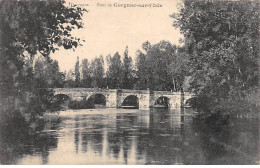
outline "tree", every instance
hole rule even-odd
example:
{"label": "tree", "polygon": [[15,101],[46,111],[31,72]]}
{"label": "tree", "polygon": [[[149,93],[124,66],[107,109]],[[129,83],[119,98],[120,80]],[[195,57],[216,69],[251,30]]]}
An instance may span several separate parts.
{"label": "tree", "polygon": [[136,52],[137,58],[136,56],[137,61],[136,59],[137,74],[138,82],[137,80],[137,85],[138,89],[147,89],[148,85],[148,74],[146,62],[146,55],[139,50]]}
{"label": "tree", "polygon": [[61,72],[60,71],[58,63],[56,60],[50,62],[50,68],[48,69],[49,71],[49,76],[51,76],[51,81],[47,84],[50,85],[46,87],[56,88],[60,88],[64,86],[65,75]]}
{"label": "tree", "polygon": [[147,41],[142,44],[142,48],[146,53],[150,50],[152,46],[150,42],[148,41]]}
{"label": "tree", "polygon": [[75,85],[75,72],[74,74],[73,70],[70,69],[66,74],[65,79],[65,87],[69,88],[70,86],[71,88],[75,87],[76,83]]}
{"label": "tree", "polygon": [[[69,7],[65,6],[65,1],[61,0],[48,0],[44,1],[38,0],[31,1],[23,0],[14,0],[12,1],[4,0],[0,2],[0,49],[1,54],[0,65],[1,101],[18,99],[23,102],[25,99],[23,95],[26,95],[25,92],[35,92],[32,84],[33,80],[33,61],[36,55],[42,55],[48,59],[51,52],[55,52],[60,45],[66,49],[76,48],[80,43],[80,39],[72,36],[70,32],[76,28],[82,28],[81,18],[85,10],[75,6],[71,6]],[[4,102],[4,104],[13,104]],[[22,106],[24,103],[20,103]]]}
{"label": "tree", "polygon": [[168,70],[172,78],[173,88],[174,91],[178,91],[183,90],[184,86],[185,88],[184,84],[185,78],[186,80],[189,75],[189,59],[186,53],[185,52],[181,52],[181,49],[179,48],[177,53],[176,54],[176,55],[169,66],[169,68]]}
{"label": "tree", "polygon": [[107,57],[108,66],[108,70],[107,70],[106,74],[108,81],[108,87],[113,89],[120,88],[122,86],[123,70],[122,66],[121,57],[117,51],[112,58],[109,54]]}
{"label": "tree", "polygon": [[77,57],[77,60],[75,66],[75,81],[76,87],[79,87],[80,85],[80,74],[79,69],[80,71],[79,62],[79,57]]}
{"label": "tree", "polygon": [[92,61],[90,69],[91,69],[92,75],[92,81],[91,86],[94,87],[102,88],[105,87],[106,84],[104,80],[103,81],[104,75],[104,60],[102,55],[96,58]]}
{"label": "tree", "polygon": [[122,88],[125,89],[132,89],[133,87],[133,71],[132,58],[128,56],[128,47],[127,45],[124,53],[123,66],[123,75]]}
{"label": "tree", "polygon": [[38,58],[35,63],[33,73],[34,71],[34,82],[35,88],[48,88],[63,87],[64,85],[65,75],[59,71],[59,68],[58,63],[55,59],[55,61],[51,60],[45,60],[47,59],[40,57],[42,58]]}
{"label": "tree", "polygon": [[139,83],[140,85],[139,87],[143,89],[148,88],[154,90],[172,90],[173,86],[172,77],[169,71],[169,67],[172,61],[175,59],[176,55],[176,46],[172,45],[170,42],[164,41],[162,41],[154,45],[150,45],[150,43],[149,42],[145,42],[142,46],[146,53],[138,52],[137,63],[137,67],[138,71],[137,71]]}
{"label": "tree", "polygon": [[195,1],[184,0],[184,5],[180,10],[178,14],[171,16],[175,19],[174,26],[179,28],[186,38],[185,43],[186,53],[188,54],[191,66],[190,71],[192,72],[191,81],[191,89],[198,94],[201,99],[205,100],[203,104],[207,104],[209,109],[213,108],[221,102],[230,98],[232,94],[236,93],[236,97],[244,96],[238,93],[257,87],[259,74],[258,70],[259,52],[259,3],[255,1],[213,1],[211,0]]}
{"label": "tree", "polygon": [[90,86],[91,88],[91,74],[90,65],[88,61],[88,59],[83,59],[82,62],[82,66],[81,64],[82,70],[82,83],[83,87],[89,88]]}

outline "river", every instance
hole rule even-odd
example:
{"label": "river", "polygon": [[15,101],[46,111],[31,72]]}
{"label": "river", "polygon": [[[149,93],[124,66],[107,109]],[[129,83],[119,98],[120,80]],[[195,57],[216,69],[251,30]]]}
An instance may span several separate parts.
{"label": "river", "polygon": [[[229,118],[226,120],[217,122],[213,121],[207,121],[200,117],[190,109],[181,110],[155,109],[148,110],[128,109],[84,109],[82,110],[72,110],[62,111],[58,114],[46,114],[43,130],[38,132],[34,137],[29,139],[27,144],[20,147],[19,143],[6,145],[8,149],[14,153],[11,154],[6,151],[2,151],[0,160],[1,164],[88,164],[187,164],[259,164],[260,157],[259,154],[259,119],[233,118]],[[18,149],[13,152],[13,148]]]}

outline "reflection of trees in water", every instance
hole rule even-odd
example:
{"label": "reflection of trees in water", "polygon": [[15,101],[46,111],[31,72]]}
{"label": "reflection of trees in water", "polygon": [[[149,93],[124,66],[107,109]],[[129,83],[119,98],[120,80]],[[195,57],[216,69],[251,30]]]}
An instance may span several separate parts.
{"label": "reflection of trees in water", "polygon": [[175,123],[179,122],[178,118],[173,118],[171,113],[166,111],[162,112],[159,109],[150,113],[150,120],[149,129],[150,131],[148,137],[149,144],[145,141],[146,137],[141,137],[139,138],[145,138],[144,140],[141,139],[140,142],[146,143],[144,144],[139,143],[139,146],[146,145],[146,164],[173,164],[180,163],[181,161],[180,153],[182,148],[181,144],[182,136],[180,131],[180,127]]}
{"label": "reflection of trees in water", "polygon": [[130,153],[133,139],[132,140],[133,136],[136,136],[136,146],[137,144],[136,153],[136,159],[138,160],[145,159],[147,162],[147,164],[154,164],[158,163],[163,164],[172,164],[180,161],[181,141],[181,135],[178,137],[176,137],[176,132],[172,132],[178,130],[177,134],[180,134],[180,126],[176,128],[176,123],[174,125],[173,122],[179,121],[171,117],[168,112],[162,113],[160,110],[153,113],[150,113],[149,129],[146,124],[142,125],[138,125],[139,123],[137,118],[141,116],[130,114],[117,114],[117,129],[113,132],[108,133],[108,146],[109,153],[112,152],[115,158],[119,157],[120,150],[122,150],[124,158],[126,163]]}
{"label": "reflection of trees in water", "polygon": [[81,145],[81,150],[84,154],[85,153],[89,150],[88,149],[87,147],[89,142],[88,142],[90,138],[89,139],[89,134],[85,132],[82,132],[81,137],[82,138],[81,141],[82,142]]}
{"label": "reflection of trees in water", "polygon": [[[42,155],[42,163],[45,164],[48,162],[48,158],[49,152],[52,149],[57,148],[57,142],[58,142],[56,133],[55,132],[49,133],[45,133],[45,132],[34,134],[30,133],[30,129],[27,125],[23,124],[22,125],[17,122],[14,121],[13,124],[10,129],[12,129],[13,132],[8,131],[6,134],[2,132],[8,130],[4,129],[6,130],[1,130],[0,149],[0,163],[3,164],[13,164],[17,163],[17,161],[25,155],[32,155],[36,153]],[[41,131],[45,126],[50,127],[51,124],[52,125],[50,122],[40,122],[44,125],[40,126],[39,127],[38,132],[42,127]],[[58,119],[56,122],[60,122]],[[23,120],[18,120],[21,121]]]}
{"label": "reflection of trees in water", "polygon": [[[169,110],[155,109],[144,117],[137,113],[117,113],[113,119],[114,124],[107,126],[107,122],[103,122],[105,116],[101,115],[80,116],[74,118],[74,143],[76,151],[85,153],[89,151],[93,151],[101,156],[107,155],[111,155],[119,161],[124,161],[125,164],[130,163],[130,159],[136,159],[137,163],[154,164],[175,164],[179,163],[186,164],[253,164],[257,161],[259,141],[258,120],[244,120],[232,119],[222,122],[224,118],[212,118],[208,120],[196,117],[175,115]],[[17,136],[10,139],[11,142],[6,142],[9,137],[4,142],[1,137],[0,160],[2,164],[14,164],[25,155],[35,155],[35,153],[42,155],[42,163],[47,164],[50,149],[57,148],[57,132],[43,132],[34,136],[28,136],[24,128],[20,130],[25,132],[21,137]],[[50,118],[45,125],[45,130],[58,130],[60,127],[59,123],[67,118],[59,118]]]}
{"label": "reflection of trees in water", "polygon": [[128,153],[130,152],[132,141],[132,136],[134,136],[136,132],[131,129],[132,127],[136,125],[137,121],[137,116],[132,114],[118,114],[116,118],[116,128],[115,132],[108,132],[108,153],[112,152],[114,157],[118,159],[121,148],[122,146],[123,152],[122,150],[125,161],[125,163],[127,163]]}
{"label": "reflection of trees in water", "polygon": [[57,148],[57,144],[58,140],[56,133],[52,133],[48,134],[46,132],[45,136],[44,134],[38,136],[35,140],[33,144],[34,148],[34,152],[39,153],[43,154],[42,155],[43,164],[47,164],[48,162],[48,158],[49,152],[52,148],[53,149]]}
{"label": "reflection of trees in water", "polygon": [[[237,119],[229,119],[226,122],[226,118],[222,116],[212,117],[204,119],[199,118],[195,118],[193,125],[193,131],[197,133],[199,138],[195,147],[193,150],[200,150],[205,160],[204,164],[255,164],[259,159],[258,146],[259,148],[259,124],[257,120],[245,119],[241,120]],[[198,156],[190,156],[190,161],[194,161]]]}
{"label": "reflection of trees in water", "polygon": [[[132,141],[132,137],[127,136],[123,136],[126,134],[123,132],[120,133],[116,132],[110,132],[108,135],[108,147],[107,152],[108,154],[112,152],[113,156],[117,159],[119,158],[119,154],[122,148],[123,156],[125,164],[127,164],[128,161],[127,161],[129,153],[131,152]],[[130,133],[125,133],[128,134]]]}
{"label": "reflection of trees in water", "polygon": [[88,122],[89,121],[82,122],[82,124],[81,126],[77,125],[77,128],[82,128],[82,127],[86,128],[88,124],[92,126],[95,130],[84,129],[79,132],[80,131],[76,131],[75,134],[75,138],[74,142],[75,142],[76,151],[78,150],[79,140],[80,142],[79,136],[80,134],[81,138],[81,150],[83,153],[87,152],[88,148],[87,147],[88,143],[92,149],[100,154],[102,154],[103,148],[103,134],[102,130],[97,130],[95,129],[102,128],[105,126],[100,121],[96,123],[92,123],[96,120],[94,119],[92,119],[92,120]]}
{"label": "reflection of trees in water", "polygon": [[179,131],[180,123],[180,116],[174,116],[171,111],[172,110],[160,109],[154,109],[154,110],[150,112],[150,119],[149,126],[151,135],[152,134],[156,133],[163,134],[172,134],[177,132],[175,131]]}
{"label": "reflection of trees in water", "polygon": [[118,159],[121,145],[121,142],[120,137],[121,137],[118,133],[114,132],[109,132],[108,135],[108,150],[107,148],[108,152],[106,153],[110,153],[112,152],[114,157],[117,159]]}
{"label": "reflection of trees in water", "polygon": [[79,119],[78,117],[79,116],[75,117],[75,128],[74,137],[74,141],[75,149],[76,153],[78,153],[79,139],[79,129],[78,131],[79,125],[79,121],[78,123]]}
{"label": "reflection of trees in water", "polygon": [[28,154],[32,153],[32,151],[30,147],[29,147],[31,143],[31,136],[29,133],[29,128],[26,122],[21,122],[24,120],[19,119],[20,122],[13,121],[11,122],[8,121],[8,123],[12,123],[12,125],[8,125],[8,127],[0,127],[1,134],[0,137],[0,163],[3,164],[11,164],[16,163],[18,159],[22,157],[23,154]]}
{"label": "reflection of trees in water", "polygon": [[[81,136],[81,151],[84,153],[86,153],[88,149],[87,147],[88,143],[89,138],[90,140],[88,132],[84,131],[82,131]],[[87,126],[87,122],[83,122],[82,125],[83,128],[86,128]]]}
{"label": "reflection of trees in water", "polygon": [[[125,163],[127,163],[130,156],[131,150],[134,150],[133,145],[136,145],[136,160],[145,160],[145,164],[221,164],[243,164],[247,163],[254,164],[257,159],[258,153],[257,149],[258,145],[259,135],[255,127],[258,123],[243,122],[236,120],[224,124],[220,121],[208,122],[204,122],[203,120],[189,116],[179,116],[179,118],[174,115],[169,111],[161,111],[161,109],[157,109],[149,113],[149,126],[140,124],[140,115],[136,114],[117,114],[116,121],[116,128],[107,129],[107,141],[106,154],[108,155],[112,154],[114,158],[119,159],[123,158]],[[98,131],[87,134],[83,134],[82,137],[86,144],[91,142],[91,147],[97,152],[102,153],[104,139],[103,136],[104,132]],[[102,126],[94,126],[94,128],[102,128]]]}
{"label": "reflection of trees in water", "polygon": [[137,158],[138,160],[143,159],[144,159],[143,156],[145,156],[148,148],[149,148],[149,144],[147,142],[151,141],[150,140],[150,135],[148,134],[140,134],[137,138]]}
{"label": "reflection of trees in water", "polygon": [[122,143],[123,151],[124,163],[127,164],[128,164],[128,156],[131,151],[132,142],[132,138],[126,137],[122,137]]}
{"label": "reflection of trees in water", "polygon": [[92,141],[91,145],[92,149],[96,152],[98,152],[101,156],[103,149],[103,135],[102,131],[93,131],[90,135],[91,143]]}
{"label": "reflection of trees in water", "polygon": [[159,109],[156,112],[150,113],[149,127],[146,122],[142,126],[142,122],[138,120],[140,120],[140,115],[134,114],[117,114],[116,119],[116,129],[108,130],[107,135],[107,140],[108,144],[106,153],[109,155],[111,152],[115,158],[118,159],[121,152],[122,156],[123,154],[124,161],[127,165],[128,161],[129,155],[132,149],[133,141],[136,141],[136,159],[141,160],[146,159],[148,164],[154,164],[159,163],[163,164],[167,163],[172,164],[172,163],[181,162],[177,160],[180,158],[181,138],[180,136],[176,137],[176,132],[172,131],[178,131],[177,134],[180,134],[180,126],[178,127],[174,122],[178,122],[178,119],[172,118],[168,111],[161,112]]}

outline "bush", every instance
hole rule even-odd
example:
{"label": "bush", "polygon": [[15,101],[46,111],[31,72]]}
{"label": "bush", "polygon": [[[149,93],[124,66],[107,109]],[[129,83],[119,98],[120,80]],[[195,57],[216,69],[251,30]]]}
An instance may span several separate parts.
{"label": "bush", "polygon": [[229,99],[220,102],[219,105],[220,107],[224,108],[226,112],[230,114],[235,115],[250,117],[255,117],[259,116],[260,109],[259,98],[259,93],[258,89],[252,89],[250,90],[237,92],[233,92],[231,91]]}
{"label": "bush", "polygon": [[32,93],[29,103],[26,106],[26,113],[30,114],[30,121],[32,121],[36,120],[40,117],[42,117],[47,110],[53,111],[52,109],[54,108],[50,100],[52,96],[53,98],[53,90],[43,89],[35,89]]}
{"label": "bush", "polygon": [[219,113],[223,115],[227,114],[230,115],[236,116],[253,117],[259,117],[260,106],[259,99],[259,90],[256,88],[245,91],[242,91],[237,89],[231,90],[228,93],[228,97],[226,98],[218,98],[211,95],[199,95],[195,100],[190,102],[193,108],[202,113],[214,114]]}
{"label": "bush", "polygon": [[91,101],[81,100],[83,101],[71,101],[68,107],[71,109],[86,109],[95,108],[95,106],[93,102]]}

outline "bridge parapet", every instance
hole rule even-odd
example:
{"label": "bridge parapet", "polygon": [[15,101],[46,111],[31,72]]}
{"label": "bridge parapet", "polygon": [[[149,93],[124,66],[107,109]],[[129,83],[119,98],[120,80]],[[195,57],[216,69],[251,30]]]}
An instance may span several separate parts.
{"label": "bridge parapet", "polygon": [[117,92],[117,90],[115,89],[109,89],[93,88],[54,88],[52,89],[56,92]]}
{"label": "bridge parapet", "polygon": [[141,94],[148,94],[151,92],[148,90],[137,90],[123,89],[117,89],[118,92],[127,93]]}

